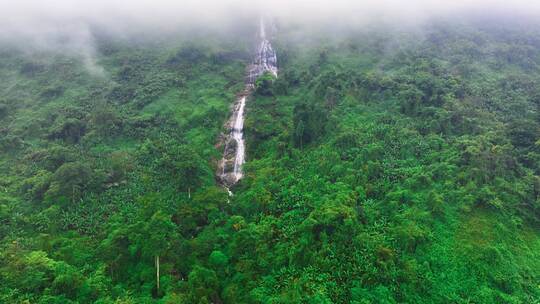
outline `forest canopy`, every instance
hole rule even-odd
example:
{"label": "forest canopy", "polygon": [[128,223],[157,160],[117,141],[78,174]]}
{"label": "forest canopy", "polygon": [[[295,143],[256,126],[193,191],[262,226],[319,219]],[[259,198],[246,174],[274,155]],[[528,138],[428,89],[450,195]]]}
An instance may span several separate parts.
{"label": "forest canopy", "polygon": [[54,52],[47,48],[24,52],[10,44],[0,45],[0,303],[538,303],[540,296],[540,25],[536,20],[472,16],[428,21],[410,31],[381,26],[352,27],[347,30],[282,21],[277,14],[271,39],[278,56],[278,77],[267,73],[258,78],[246,104],[244,129],[247,152],[243,180],[226,190],[215,177],[223,150],[217,144],[238,92],[243,91],[246,67],[251,61],[256,26],[243,26],[225,34],[218,31],[121,39],[99,28],[92,28],[81,48],[90,52]]}

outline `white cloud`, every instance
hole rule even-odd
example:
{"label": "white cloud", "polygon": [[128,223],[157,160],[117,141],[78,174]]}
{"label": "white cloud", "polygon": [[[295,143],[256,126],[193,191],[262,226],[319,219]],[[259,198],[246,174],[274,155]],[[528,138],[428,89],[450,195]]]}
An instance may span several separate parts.
{"label": "white cloud", "polygon": [[486,14],[495,13],[540,15],[540,1],[512,0],[340,0],[162,0],[0,0],[0,44],[15,44],[29,52],[35,49],[70,51],[79,54],[87,65],[96,67],[93,60],[95,52],[91,30],[92,26],[98,26],[118,35],[130,36],[142,31],[155,34],[176,30],[201,28],[219,30],[225,30],[235,25],[237,21],[262,14],[275,17],[283,22],[314,23],[339,23],[353,27],[375,22],[383,22],[397,24],[414,24],[430,18],[467,11],[474,11]]}

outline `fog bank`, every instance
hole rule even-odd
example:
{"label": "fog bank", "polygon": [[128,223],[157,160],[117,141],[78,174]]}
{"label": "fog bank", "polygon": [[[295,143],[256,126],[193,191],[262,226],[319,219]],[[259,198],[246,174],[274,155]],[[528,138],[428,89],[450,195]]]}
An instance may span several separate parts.
{"label": "fog bank", "polygon": [[221,32],[255,28],[255,19],[262,15],[273,17],[281,24],[317,25],[338,26],[349,28],[358,28],[379,23],[405,27],[419,25],[431,19],[454,16],[469,12],[475,12],[482,15],[503,14],[517,18],[524,16],[535,17],[540,16],[540,3],[536,1],[468,0],[411,0],[407,1],[393,0],[275,0],[269,1],[249,0],[140,0],[136,1],[120,0],[0,0],[0,46],[16,46],[26,53],[38,50],[70,52],[80,56],[88,67],[95,66],[94,29],[98,28],[118,37],[129,38],[143,33],[147,36],[158,35],[179,31],[192,32],[199,30]]}

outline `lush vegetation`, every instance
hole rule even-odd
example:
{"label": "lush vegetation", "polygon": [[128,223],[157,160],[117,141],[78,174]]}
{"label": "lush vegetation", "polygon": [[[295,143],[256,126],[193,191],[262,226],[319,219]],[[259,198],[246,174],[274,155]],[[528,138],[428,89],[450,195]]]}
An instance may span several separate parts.
{"label": "lush vegetation", "polygon": [[41,54],[28,57],[6,48],[0,55],[0,239],[0,302],[7,303],[537,303],[540,297],[540,26],[509,24],[482,23],[432,24],[419,34],[366,30],[345,35],[313,36],[310,41],[299,42],[294,28],[281,28],[276,43],[281,67],[278,79],[263,75],[247,105],[246,138],[248,153],[245,178],[234,187],[232,198],[216,183],[214,173],[220,150],[215,145],[236,94],[240,89],[249,52],[244,43],[213,41],[133,43],[99,39],[99,64],[105,68],[105,77],[89,74],[77,60],[66,55]]}

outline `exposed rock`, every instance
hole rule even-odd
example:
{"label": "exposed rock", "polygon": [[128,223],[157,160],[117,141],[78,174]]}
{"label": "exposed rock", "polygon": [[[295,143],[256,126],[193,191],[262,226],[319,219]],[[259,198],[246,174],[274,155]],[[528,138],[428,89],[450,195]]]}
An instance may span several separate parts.
{"label": "exposed rock", "polygon": [[247,97],[251,94],[251,91],[257,78],[266,72],[270,72],[277,77],[277,56],[266,36],[265,24],[262,18],[260,22],[259,41],[253,63],[248,66],[246,80],[246,89],[239,96],[233,107],[233,113],[226,126],[229,133],[220,138],[220,142],[225,143],[223,157],[218,166],[218,175],[221,181],[226,187],[230,187],[243,177],[242,166],[245,160],[245,145],[243,137],[244,112]]}

